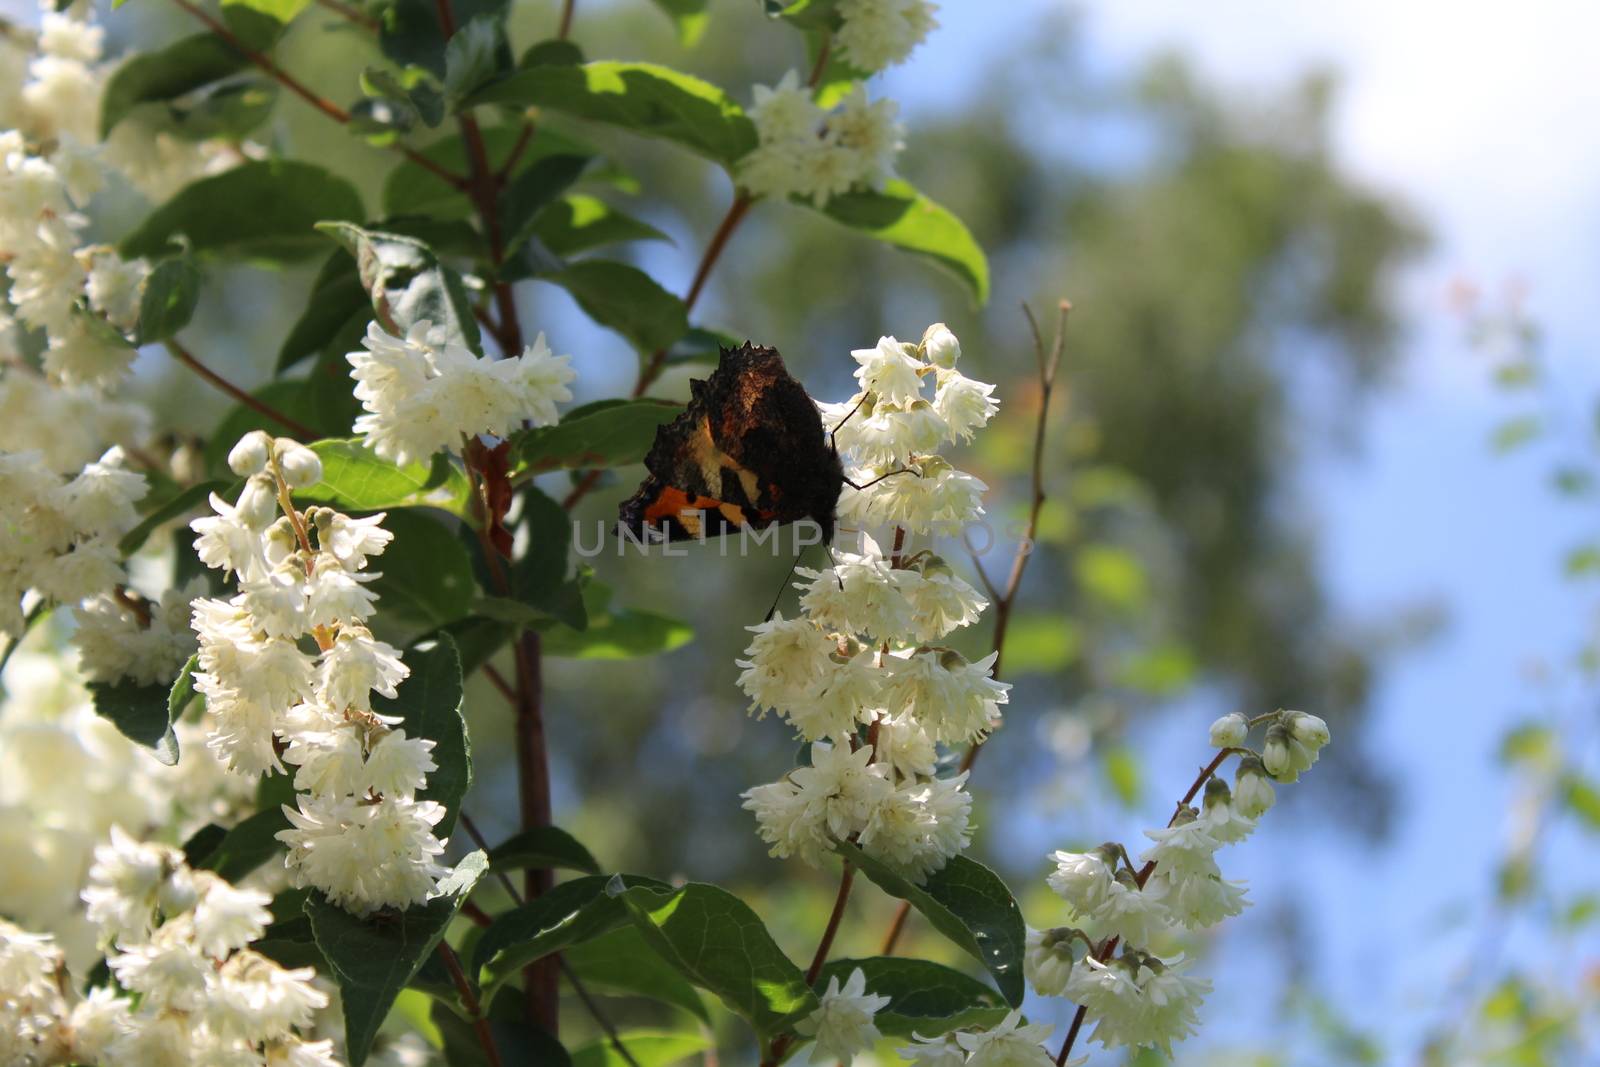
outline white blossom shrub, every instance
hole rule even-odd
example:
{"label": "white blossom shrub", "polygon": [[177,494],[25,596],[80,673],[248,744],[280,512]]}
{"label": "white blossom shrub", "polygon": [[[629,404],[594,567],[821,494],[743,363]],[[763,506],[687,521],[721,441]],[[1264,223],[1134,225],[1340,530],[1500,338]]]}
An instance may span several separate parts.
{"label": "white blossom shrub", "polygon": [[[546,659],[656,655],[687,639],[687,627],[617,596],[573,556],[572,508],[645,460],[684,387],[667,372],[725,343],[696,305],[745,217],[787,205],[945,267],[979,305],[989,297],[989,264],[964,225],[902,174],[900,108],[867,80],[907,60],[938,24],[927,0],[803,0],[765,5],[808,71],[732,91],[655,63],[584,58],[567,0],[556,41],[513,41],[507,3],[321,0],[317,17],[343,20],[364,45],[317,76],[357,102],[311,88],[281,38],[313,17],[304,0],[175,0],[193,35],[108,60],[108,31],[81,0],[0,27],[0,684],[0,1064],[161,1067],[661,1062],[733,1027],[645,1035],[619,1029],[586,983],[692,1009],[706,992],[746,1023],[722,1062],[899,1060],[931,1067],[1064,1063],[1081,1031],[1104,1046],[1171,1049],[1197,1027],[1208,984],[1178,951],[1182,936],[1240,914],[1246,896],[1216,863],[1329,741],[1322,720],[1293,711],[1217,722],[1218,757],[1136,859],[1121,845],[1057,854],[1049,882],[1066,907],[1032,930],[1002,878],[966,853],[978,833],[969,786],[976,754],[1004,719],[1032,713],[1000,676],[1005,630],[1046,494],[1043,443],[1058,360],[1039,342],[1039,388],[1005,408],[1035,434],[1031,515],[1003,586],[955,555],[965,528],[991,517],[988,485],[958,465],[1000,414],[996,385],[967,376],[957,335],[944,324],[852,352],[857,390],[816,413],[841,494],[826,567],[796,566],[791,608],[753,625],[736,681],[758,719],[771,714],[804,745],[801,761],[741,795],[772,858],[839,877],[835,905],[808,961],[791,959],[749,900],[684,872],[620,873],[552,823]],[[722,170],[734,192],[690,279],[652,278],[626,244],[658,234],[595,193],[622,168],[562,126],[574,121],[667,142]],[[247,392],[204,349],[196,312],[239,267],[290,268],[320,258],[264,386]],[[532,285],[562,286],[581,314],[639,349],[639,371],[622,395],[571,406],[587,354],[526,319]],[[385,165],[381,207],[337,169],[299,149],[274,116],[294,106],[350,131]],[[867,881],[901,903],[877,956],[833,952],[854,886]],[[908,912],[918,910],[965,960],[959,967],[898,953]],[[708,422],[689,451],[708,487],[746,480]],[[205,413],[162,402],[163,374],[192,375],[230,404]],[[490,843],[467,813],[474,802],[514,808],[516,835]],[[1079,1013],[1063,1039],[1024,999],[1027,983]],[[515,789],[474,786],[474,762],[503,746]],[[467,685],[510,706],[509,742],[493,731]],[[706,12],[676,3],[661,5],[691,38]],[[1214,773],[1237,756],[1232,787]]]}

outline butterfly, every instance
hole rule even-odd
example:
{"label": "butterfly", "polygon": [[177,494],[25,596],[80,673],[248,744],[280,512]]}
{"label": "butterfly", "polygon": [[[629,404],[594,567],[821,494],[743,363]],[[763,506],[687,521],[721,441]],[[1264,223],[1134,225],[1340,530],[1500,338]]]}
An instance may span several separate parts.
{"label": "butterfly", "polygon": [[824,544],[831,544],[835,531],[835,510],[846,479],[836,447],[824,430],[817,406],[798,381],[789,374],[777,349],[746,344],[720,350],[718,366],[706,380],[691,380],[691,398],[682,415],[660,427],[644,462],[649,473],[635,493],[618,508],[620,525],[638,539],[700,539],[808,519],[820,528]]}

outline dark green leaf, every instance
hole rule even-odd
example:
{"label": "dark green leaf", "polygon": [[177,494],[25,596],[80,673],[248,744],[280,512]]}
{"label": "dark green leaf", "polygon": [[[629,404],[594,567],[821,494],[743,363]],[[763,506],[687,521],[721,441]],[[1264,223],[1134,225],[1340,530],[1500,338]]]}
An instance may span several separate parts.
{"label": "dark green leaf", "polygon": [[731,334],[701,327],[692,327],[684,338],[669,350],[664,363],[670,366],[690,364],[704,364],[714,366],[719,362],[721,348],[738,348],[743,340]]}
{"label": "dark green leaf", "polygon": [[[834,220],[902,250],[927,259],[954,273],[966,286],[978,304],[987,302],[989,291],[989,272],[986,257],[962,221],[903,181],[892,180],[881,191],[863,190],[830,198],[822,212]],[[812,207],[809,201],[795,201]]]}
{"label": "dark green leaf", "polygon": [[599,875],[601,867],[589,851],[577,839],[555,826],[546,826],[523,831],[491,850],[489,856],[492,870],[565,868]]}
{"label": "dark green leaf", "polygon": [[128,556],[138,551],[157,528],[204,505],[211,493],[225,494],[233,483],[219,479],[198,483],[183,490],[150,512],[119,541],[118,547],[122,556]]}
{"label": "dark green leaf", "polygon": [[645,942],[643,934],[630,923],[565,950],[563,956],[588,986],[598,991],[622,995],[640,995],[682,1008],[704,1022],[709,1023],[709,1014],[697,991],[675,968],[664,960]]}
{"label": "dark green leaf", "polygon": [[323,480],[316,485],[296,492],[296,499],[354,511],[372,511],[420,505],[433,506],[457,515],[465,514],[469,489],[464,475],[450,463],[441,461],[429,465],[414,463],[402,467],[380,458],[357,439],[329,439],[312,443],[310,447],[322,460]]}
{"label": "dark green leaf", "polygon": [[393,612],[409,621],[438,627],[468,614],[474,598],[475,578],[470,558],[456,534],[422,508],[390,511],[383,524],[395,536],[380,559],[381,576],[371,583],[371,590],[382,598],[385,612]]}
{"label": "dark green leaf", "polygon": [[748,1020],[764,1042],[816,1008],[817,1001],[799,968],[782,952],[754,911],[732,894],[714,885],[694,882],[679,888],[626,887],[614,881],[608,891],[625,904],[629,915],[649,944],[692,983],[717,995],[729,1009]]}
{"label": "dark green leaf", "polygon": [[506,38],[503,18],[488,14],[476,16],[460,27],[445,46],[445,72],[443,82],[446,97],[454,108],[473,93],[512,68],[513,61]]}
{"label": "dark green leaf", "polygon": [[535,221],[540,212],[579,177],[592,158],[588,156],[561,154],[545,156],[526,169],[508,186],[502,195],[500,209],[503,229],[508,236],[506,248],[517,249],[532,236]]}
{"label": "dark green leaf", "polygon": [[[385,181],[382,202],[389,216],[423,216],[438,219],[465,219],[475,215],[475,208],[468,195],[420,165],[407,159],[392,169]],[[519,152],[509,176],[513,178],[540,159],[554,155],[595,155],[596,148],[542,124],[524,143],[524,126],[519,123],[481,129],[486,157],[491,171],[499,172],[515,152]],[[452,173],[467,174],[470,170],[469,151],[461,136],[448,136],[432,142],[420,151],[423,155]]]}
{"label": "dark green leaf", "polygon": [[693,639],[694,631],[689,624],[675,618],[641,610],[626,609],[589,615],[587,628],[580,632],[560,625],[544,632],[541,648],[549,656],[588,659],[626,659],[667,653],[683,646]]}
{"label": "dark green leaf", "polygon": [[606,61],[588,63],[578,67],[546,65],[525,69],[478,92],[469,102],[474,105],[497,103],[546,108],[621,127],[635,133],[668,139],[729,168],[756,145],[754,127],[741,109],[718,88],[699,79],[655,64]]}
{"label": "dark green leaf", "polygon": [[693,47],[699,41],[705,30],[708,20],[707,12],[708,0],[655,0],[656,4],[672,19],[681,43],[688,47]]}
{"label": "dark green leaf", "polygon": [[953,856],[942,869],[928,876],[920,887],[887,863],[871,857],[850,842],[839,842],[836,849],[884,891],[910,902],[934,927],[988,969],[1009,1004],[1020,1006],[1025,989],[1022,961],[1026,934],[1021,912],[1004,882],[990,869],[964,856]]}
{"label": "dark green leaf", "polygon": [[417,795],[420,799],[437,801],[446,808],[446,815],[436,827],[437,836],[446,837],[454,826],[461,802],[472,782],[472,765],[468,733],[462,712],[463,682],[459,655],[451,638],[441,635],[426,646],[412,646],[403,656],[411,674],[399,685],[396,699],[374,695],[373,711],[398,718],[409,737],[430,739],[436,743],[431,754],[437,766],[429,775],[427,786]]}
{"label": "dark green leaf", "polygon": [[286,848],[276,837],[279,832],[290,829],[291,825],[281,809],[276,807],[256,812],[231,829],[212,851],[191,865],[212,870],[230,882],[241,880]]}
{"label": "dark green leaf", "polygon": [[[543,1029],[528,1022],[521,998],[503,997],[488,1007],[488,1024],[501,1067],[569,1067],[571,1060],[565,1048]],[[431,1006],[430,1021],[438,1029],[443,1044],[444,1062],[451,1067],[493,1067],[474,1026],[446,1001],[438,1001]]]}
{"label": "dark green leaf", "polygon": [[107,82],[101,103],[100,132],[102,139],[139,104],[174,99],[210,83],[233,75],[250,66],[249,59],[214,34],[204,33],[182,39],[163,49],[135,54],[119,66]]}
{"label": "dark green leaf", "polygon": [[278,88],[275,83],[259,78],[250,78],[212,87],[201,92],[181,105],[168,105],[172,133],[186,140],[199,141],[214,139],[238,141],[260,126],[270,114],[277,100]]}
{"label": "dark green leaf", "polygon": [[533,221],[530,234],[555,256],[567,256],[610,244],[648,240],[672,241],[662,231],[615,208],[594,196],[573,193],[565,196],[544,208]]}
{"label": "dark green leaf", "polygon": [[169,721],[178,721],[197,693],[194,683],[194,675],[198,668],[198,653],[191,655],[181,668],[177,677],[170,688],[168,696],[168,713]]}
{"label": "dark green leaf", "polygon": [[365,323],[371,319],[370,300],[351,255],[340,248],[324,262],[314,280],[304,309],[278,352],[277,371],[282,372],[302,360],[320,352],[337,338],[349,335],[348,325],[354,317],[362,324],[357,335],[364,333]]}
{"label": "dark green leaf", "polygon": [[581,66],[585,60],[581,48],[569,39],[550,38],[535,43],[525,51],[518,65],[524,68],[546,65],[563,66]]}
{"label": "dark green leaf", "polygon": [[214,853],[228,832],[227,828],[215,823],[208,823],[191,835],[182,846],[185,861],[192,869],[205,867],[207,859]]}
{"label": "dark green leaf", "polygon": [[[485,1003],[507,981],[516,976],[525,966],[545,956],[604,933],[629,922],[623,903],[605,891],[611,879],[606,876],[588,876],[561,883],[533,900],[498,916],[484,932],[474,949],[472,971],[480,975]],[[634,876],[616,876],[629,886],[650,886],[669,889],[660,882]]]}
{"label": "dark green leaf", "polygon": [[813,989],[820,995],[835,976],[842,986],[857,968],[863,971],[869,993],[891,997],[890,1003],[874,1016],[874,1023],[885,1036],[908,1038],[914,1033],[931,1037],[956,1029],[987,1028],[1002,1021],[1011,1008],[993,989],[963,973],[933,961],[898,957],[831,960],[820,973]]}
{"label": "dark green leaf", "polygon": [[245,8],[270,18],[285,27],[310,4],[311,0],[223,0],[224,8]]}
{"label": "dark green leaf", "polygon": [[560,469],[609,468],[640,463],[653,442],[658,428],[682,413],[682,406],[672,401],[643,398],[596,408],[588,407],[570,412],[556,425],[523,431],[513,438],[511,462],[514,472],[535,474]]}
{"label": "dark green leaf", "polygon": [[362,285],[372,301],[380,320],[390,319],[402,333],[416,323],[425,320],[444,330],[476,353],[482,355],[478,324],[463,282],[455,271],[441,263],[430,247],[419,239],[401,234],[370,230],[344,222],[319,223],[318,228],[340,242],[354,255]]}
{"label": "dark green leaf", "polygon": [[358,193],[348,182],[313,164],[288,160],[248,161],[224,172],[192,182],[155,211],[121,243],[120,252],[125,258],[158,258],[174,251],[171,240],[182,235],[196,252],[271,263],[291,262],[314,254],[326,247],[315,226],[323,220],[359,219],[364,213]]}
{"label": "dark green leaf", "polygon": [[566,288],[585,313],[597,323],[621,334],[644,354],[667,348],[686,334],[689,326],[683,302],[662,287],[644,271],[625,263],[600,260],[586,260],[571,263],[557,273],[542,275],[544,279]]}
{"label": "dark green leaf", "polygon": [[610,1039],[598,1039],[572,1053],[572,1067],[673,1067],[712,1047],[714,1038],[708,1033],[680,1033],[644,1030],[625,1030],[617,1038],[627,1051],[627,1057],[618,1051]]}
{"label": "dark green leaf", "polygon": [[527,548],[522,558],[514,562],[511,573],[512,594],[515,600],[550,616],[576,631],[583,631],[587,625],[587,613],[582,595],[583,577],[569,577],[569,559],[572,528],[566,510],[531,484],[523,490],[524,502],[523,525],[527,532]]}
{"label": "dark green leaf", "polygon": [[487,867],[485,854],[476,851],[462,860],[429,902],[400,911],[360,918],[329,902],[321,893],[313,893],[305,907],[317,944],[328,963],[341,991],[349,1065],[359,1067],[369,1055],[373,1039],[394,1001],[434,951],[449,924]]}
{"label": "dark green leaf", "polygon": [[171,726],[173,719],[170,708],[171,685],[154,684],[141,685],[124,681],[116,683],[92,682],[88,684],[97,714],[113,723],[125,737],[150,749],[158,762],[169,766],[177,763],[179,756],[178,743]]}
{"label": "dark green leaf", "polygon": [[[433,0],[393,0],[385,9],[378,43],[384,54],[399,66],[420,65],[439,77],[445,75],[447,36],[442,32],[437,5]],[[451,0],[452,13],[457,26],[464,26],[480,15],[503,16],[508,6],[507,0]]]}
{"label": "dark green leaf", "polygon": [[188,324],[198,303],[200,284],[200,274],[193,261],[188,256],[178,256],[159,263],[148,277],[141,299],[136,338],[140,345],[170,338]]}

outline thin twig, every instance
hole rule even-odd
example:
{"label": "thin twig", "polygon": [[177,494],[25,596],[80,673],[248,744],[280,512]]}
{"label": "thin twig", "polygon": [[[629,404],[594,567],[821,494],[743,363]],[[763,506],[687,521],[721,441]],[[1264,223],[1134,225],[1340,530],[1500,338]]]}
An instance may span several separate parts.
{"label": "thin twig", "polygon": [[564,957],[556,956],[563,975],[584,1004],[591,1016],[606,1034],[609,1042],[618,1055],[631,1067],[640,1067],[639,1063],[622,1041],[619,1031],[601,1009],[575,971]]}
{"label": "thin twig", "polygon": [[[463,827],[478,847],[484,851],[487,856],[492,850],[486,840],[468,814],[463,809],[458,817]],[[519,906],[523,903],[523,898],[505,872],[501,870],[492,870],[492,872],[502,884],[514,905]]]}
{"label": "thin twig", "polygon": [[483,1014],[481,1005],[463,971],[458,957],[447,941],[440,939],[437,952],[448,971],[465,1008],[468,1012],[475,1031],[491,1067],[502,1067],[502,1060],[487,1019]]}
{"label": "thin twig", "polygon": [[258,398],[251,395],[203,364],[175,339],[168,339],[163,343],[173,357],[191,369],[210,384],[252,410],[278,423],[303,441],[314,440],[321,436],[316,431],[284,414]]}
{"label": "thin twig", "polygon": [[[324,115],[342,125],[348,125],[352,120],[349,112],[316,93],[278,65],[267,55],[249,47],[222,22],[188,0],[172,0],[175,4],[206,26],[211,32],[225,41],[253,64]],[[392,143],[389,147],[458,189],[465,188],[465,180],[422,154],[400,143]]]}
{"label": "thin twig", "polygon": [[8,641],[4,650],[0,652],[0,674],[4,671],[5,667],[32,627],[44,615],[49,603],[49,598],[41,596],[28,610],[23,620],[23,625],[20,632]]}
{"label": "thin twig", "polygon": [[381,26],[380,22],[351,5],[338,0],[316,0],[320,5],[340,15],[349,21],[375,34],[381,32]]}
{"label": "thin twig", "polygon": [[557,35],[557,40],[566,40],[570,34],[575,12],[575,0],[564,0],[559,23]]}
{"label": "thin twig", "polygon": [[[853,883],[855,868],[846,860],[842,866],[841,877],[835,901],[828,920],[805,976],[805,983],[809,988],[815,984],[826,962],[841,924]],[[763,1062],[763,1067],[771,1067],[782,1061],[792,1042],[792,1035],[784,1034],[774,1039]]]}

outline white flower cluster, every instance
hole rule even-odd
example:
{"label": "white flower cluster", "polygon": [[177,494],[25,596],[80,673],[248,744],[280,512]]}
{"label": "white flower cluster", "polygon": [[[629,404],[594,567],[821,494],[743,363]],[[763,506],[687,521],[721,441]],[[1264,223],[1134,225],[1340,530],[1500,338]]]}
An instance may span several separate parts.
{"label": "white flower cluster", "polygon": [[134,505],[147,491],[144,476],[123,469],[122,449],[114,447],[71,479],[53,470],[38,451],[0,452],[0,579],[0,633],[21,634],[25,617],[23,601],[30,591],[46,598],[69,603],[96,596],[126,580],[117,541],[139,521]]}
{"label": "white flower cluster", "polygon": [[81,670],[94,681],[113,682],[125,679],[139,685],[170,684],[198,645],[189,624],[191,602],[206,591],[205,579],[197,577],[178,587],[172,587],[154,602],[127,591],[120,594],[104,593],[86,600],[73,611],[78,625],[72,639],[79,652]]}
{"label": "white flower cluster", "polygon": [[554,356],[542,333],[518,356],[497,360],[477,356],[458,341],[443,339],[427,320],[416,322],[402,338],[389,334],[376,322],[370,324],[361,351],[347,354],[357,383],[354,391],[367,413],[358,417],[353,428],[378,455],[401,464],[427,459],[440,450],[459,450],[463,438],[482,434],[505,436],[524,425],[543,426],[557,422],[556,404],[572,399],[568,385],[575,376],[568,356]]}
{"label": "white flower cluster", "polygon": [[898,526],[917,534],[941,530],[951,532],[982,515],[981,497],[988,487],[978,478],[952,467],[937,451],[946,445],[970,442],[999,409],[993,385],[967,377],[955,367],[960,357],[959,341],[943,323],[931,325],[918,345],[883,336],[875,348],[853,351],[860,389],[843,403],[822,405],[824,424],[833,428],[849,481],[864,488],[847,485],[839,504],[840,521],[870,528]]}
{"label": "white flower cluster", "polygon": [[[1092,1037],[1106,1047],[1153,1046],[1171,1056],[1171,1043],[1192,1033],[1198,1021],[1197,1010],[1212,983],[1185,974],[1182,955],[1162,959],[1149,950],[1177,929],[1201,930],[1240,913],[1247,903],[1244,884],[1223,878],[1214,854],[1224,845],[1243,841],[1275,799],[1270,779],[1290,781],[1313,762],[1330,737],[1324,720],[1301,712],[1283,711],[1261,717],[1266,723],[1266,756],[1243,755],[1232,788],[1218,776],[1207,780],[1202,808],[1183,807],[1167,827],[1144,832],[1155,843],[1141,855],[1136,868],[1121,845],[1107,844],[1085,853],[1057,851],[1048,884],[1070,906],[1072,926],[1030,932],[1024,970],[1036,990],[1044,996],[1064,996],[1082,1006],[1095,1027]],[[1243,745],[1253,724],[1237,713],[1220,718],[1211,728],[1212,743],[1231,755]],[[1120,955],[1108,956],[1111,944],[1121,945]]]}
{"label": "white flower cluster", "polygon": [[[199,669],[194,678],[214,723],[209,744],[237,773],[255,775],[293,765],[298,808],[284,808],[293,828],[278,834],[288,847],[288,867],[294,884],[316,886],[335,902],[356,913],[422,902],[446,871],[435,861],[444,849],[432,830],[445,813],[441,804],[416,799],[434,765],[431,740],[408,738],[396,721],[372,711],[372,692],[392,698],[408,671],[395,648],[375,638],[363,622],[377,610],[367,563],[393,539],[378,516],[354,519],[327,508],[295,510],[289,492],[321,480],[321,463],[314,452],[290,440],[255,431],[240,440],[228,457],[233,470],[248,480],[234,505],[212,496],[214,515],[194,520],[197,554],[206,565],[237,574],[239,593],[230,599],[198,599],[193,604],[193,627],[199,637]],[[319,651],[313,657],[300,646],[309,637]]]}
{"label": "white flower cluster", "polygon": [[[971,663],[955,650],[931,644],[978,619],[988,602],[931,552],[886,552],[864,534],[861,553],[837,553],[834,566],[820,572],[801,568],[800,618],[777,617],[755,627],[738,682],[759,712],[776,711],[809,743],[809,765],[743,795],[774,855],[821,865],[837,840],[853,839],[861,848],[920,877],[938,869],[969,842],[970,796],[962,789],[967,776],[938,777],[936,745],[968,744],[995,728],[1010,687],[991,678],[994,655]],[[909,509],[907,493],[896,516],[901,531],[928,528],[935,515]],[[949,496],[920,496],[923,508],[947,514]],[[889,388],[865,364],[865,389]],[[980,511],[975,495],[953,519],[965,520]],[[849,460],[860,463],[851,439],[839,434]],[[915,472],[904,470],[900,480],[922,481]],[[940,327],[928,332],[937,341],[949,332]],[[895,358],[911,361],[895,342]]]}
{"label": "white flower cluster", "polygon": [[774,87],[756,86],[750,116],[756,127],[758,145],[741,162],[739,179],[746,191],[757,196],[806,197],[823,207],[831,198],[861,187],[877,187],[893,176],[895,159],[903,144],[904,128],[895,120],[899,109],[893,100],[869,101],[864,85],[857,84],[832,111],[824,111],[792,70]]}
{"label": "white flower cluster", "polygon": [[871,1048],[882,1036],[874,1022],[875,1015],[890,1003],[890,997],[867,992],[865,972],[858,966],[842,985],[836,975],[830,977],[827,987],[819,998],[819,1007],[796,1026],[796,1032],[814,1040],[811,1062],[836,1062],[848,1067],[855,1055]]}
{"label": "white flower cluster", "polygon": [[0,705],[0,854],[0,913],[36,931],[51,933],[72,967],[81,971],[92,962],[96,937],[75,901],[73,890],[84,883],[93,850],[117,824],[139,834],[157,829],[182,837],[208,822],[231,823],[255,794],[252,784],[229,774],[205,751],[202,727],[183,721],[173,725],[185,757],[175,766],[164,766],[97,714],[68,657],[49,643],[52,633],[37,627],[6,665],[6,699]]}
{"label": "white flower cluster", "polygon": [[[1053,1028],[1048,1024],[1023,1024],[1020,1010],[1012,1010],[998,1026],[979,1032],[952,1032],[936,1038],[916,1037],[913,1045],[899,1049],[906,1062],[915,1067],[1052,1067],[1055,1059],[1042,1044]],[[1077,1067],[1083,1060],[1071,1060],[1069,1067]]]}
{"label": "white flower cluster", "polygon": [[141,1065],[225,1064],[232,1067],[339,1067],[331,1040],[307,1040],[316,1012],[328,1005],[329,996],[314,985],[312,968],[289,970],[247,947],[262,936],[271,919],[268,893],[236,887],[209,871],[190,869],[176,849],[138,842],[114,827],[109,844],[98,847],[83,898],[108,950],[107,963],[122,990],[99,986],[73,1004],[62,958],[49,940],[0,923],[0,1023],[0,1062],[37,1067],[74,1062]]}
{"label": "white flower cluster", "polygon": [[871,74],[905,61],[911,53],[938,25],[935,15],[938,6],[926,0],[839,0],[837,10],[841,23],[832,40],[839,57],[858,71]]}

